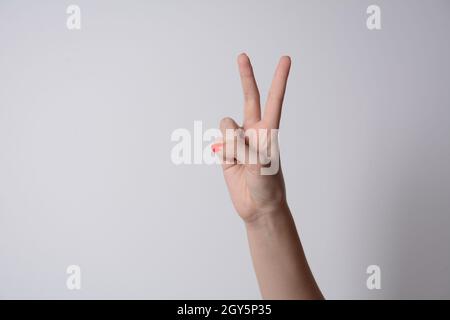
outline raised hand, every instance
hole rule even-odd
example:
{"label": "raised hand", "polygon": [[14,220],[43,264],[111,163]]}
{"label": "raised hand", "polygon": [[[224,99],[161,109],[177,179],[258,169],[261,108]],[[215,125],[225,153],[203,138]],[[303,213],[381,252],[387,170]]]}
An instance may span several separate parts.
{"label": "raised hand", "polygon": [[223,162],[223,172],[232,201],[237,211],[245,222],[253,262],[263,299],[319,299],[323,297],[310,270],[291,214],[286,199],[284,182],[279,162],[277,137],[286,85],[291,63],[290,57],[282,57],[278,64],[267,99],[263,117],[261,117],[260,97],[250,60],[244,53],[237,57],[244,95],[244,120],[241,128],[232,118],[225,118],[220,123],[223,139],[211,146]]}
{"label": "raised hand", "polygon": [[[290,58],[286,56],[282,57],[278,64],[267,99],[263,116],[261,117],[260,95],[249,58],[245,53],[238,56],[238,63],[244,97],[244,119],[241,127],[231,118],[221,119],[220,128],[224,137],[222,141],[213,145],[213,150],[222,158],[224,175],[232,201],[239,215],[247,222],[257,219],[263,215],[271,213],[281,206],[285,206],[286,200],[284,183],[279,161],[278,144],[276,140],[280,122],[282,106],[291,62]],[[258,162],[250,161],[252,154]],[[240,144],[245,148],[239,149]]]}

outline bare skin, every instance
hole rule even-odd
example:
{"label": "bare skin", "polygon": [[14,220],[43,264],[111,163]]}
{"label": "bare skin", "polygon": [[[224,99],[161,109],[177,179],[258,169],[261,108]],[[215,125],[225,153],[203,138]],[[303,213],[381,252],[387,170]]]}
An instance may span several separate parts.
{"label": "bare skin", "polygon": [[[260,175],[261,164],[248,164],[239,160],[235,153],[234,147],[230,152],[226,139],[223,143],[226,154],[222,154],[223,160],[229,160],[223,163],[223,173],[234,207],[244,222],[246,227],[251,254],[262,297],[266,299],[324,299],[317,285],[308,265],[292,216],[287,203],[283,176],[280,168],[274,175]],[[260,96],[250,61],[246,53],[238,56],[238,63],[244,96],[244,119],[242,128],[232,118],[225,118],[220,122],[220,127],[224,135],[227,130],[236,130],[240,128],[244,130],[279,129],[282,106],[291,63],[291,59],[287,56],[281,57],[274,76],[267,100],[263,116],[261,115]]]}

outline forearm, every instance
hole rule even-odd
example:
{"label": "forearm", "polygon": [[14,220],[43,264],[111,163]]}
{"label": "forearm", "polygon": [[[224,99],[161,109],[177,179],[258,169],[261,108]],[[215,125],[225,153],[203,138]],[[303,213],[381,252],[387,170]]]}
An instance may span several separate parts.
{"label": "forearm", "polygon": [[324,299],[316,283],[308,265],[295,225],[293,218],[287,205],[274,212],[262,215],[257,219],[250,222],[246,222],[246,227],[251,254],[261,293],[264,299]]}

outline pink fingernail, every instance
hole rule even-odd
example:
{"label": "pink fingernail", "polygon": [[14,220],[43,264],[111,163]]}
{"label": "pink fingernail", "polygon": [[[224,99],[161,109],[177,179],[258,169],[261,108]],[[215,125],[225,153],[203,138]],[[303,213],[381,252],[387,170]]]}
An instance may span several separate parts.
{"label": "pink fingernail", "polygon": [[216,143],[212,145],[211,146],[212,152],[214,153],[218,152],[222,149],[223,145],[223,143]]}

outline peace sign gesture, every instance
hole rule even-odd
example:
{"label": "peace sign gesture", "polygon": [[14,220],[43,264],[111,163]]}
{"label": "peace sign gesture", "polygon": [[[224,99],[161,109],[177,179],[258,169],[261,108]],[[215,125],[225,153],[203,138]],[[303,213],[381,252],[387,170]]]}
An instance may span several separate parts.
{"label": "peace sign gesture", "polygon": [[278,209],[280,205],[285,206],[286,199],[283,179],[279,163],[278,145],[276,139],[280,122],[282,106],[291,62],[289,57],[283,56],[278,63],[268,96],[263,117],[261,115],[260,95],[249,58],[246,54],[242,54],[237,57],[244,98],[244,120],[241,128],[232,118],[225,118],[221,120],[220,126],[223,136],[221,141],[212,145],[213,149],[223,161],[223,171],[227,186],[233,203],[240,216],[247,222]]}

